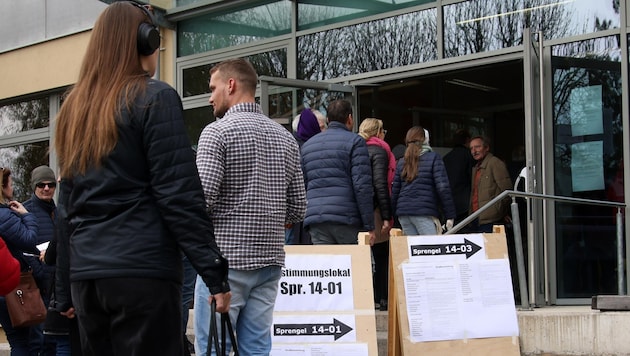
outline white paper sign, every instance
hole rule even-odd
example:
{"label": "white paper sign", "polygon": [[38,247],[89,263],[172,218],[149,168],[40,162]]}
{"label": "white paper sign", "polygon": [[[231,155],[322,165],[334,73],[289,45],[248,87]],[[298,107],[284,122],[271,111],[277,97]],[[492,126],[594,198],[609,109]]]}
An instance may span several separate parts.
{"label": "white paper sign", "polygon": [[441,262],[436,264],[416,263],[403,263],[402,268],[411,341],[416,342],[511,336],[518,336],[518,325],[508,259],[486,259],[461,262]]}
{"label": "white paper sign", "polygon": [[571,145],[571,174],[573,191],[577,192],[599,190],[605,189],[603,159],[603,141],[591,141],[589,142],[584,142]]}
{"label": "white paper sign", "polygon": [[483,234],[453,234],[451,235],[433,235],[409,236],[407,240],[408,246],[408,253],[410,262],[414,262],[418,261],[425,262],[436,263],[440,261],[460,261],[485,259],[485,246]]}
{"label": "white paper sign", "polygon": [[364,356],[368,355],[368,345],[365,343],[356,343],[354,344],[331,344],[295,345],[273,345],[270,356],[290,356],[294,355],[305,356],[305,355],[312,356],[337,356],[341,355],[346,356]]}
{"label": "white paper sign", "polygon": [[275,316],[273,322],[272,331],[273,343],[295,343],[346,342],[356,342],[356,328],[354,315],[349,315],[329,314],[327,315],[312,315],[290,316]]}
{"label": "white paper sign", "polygon": [[570,107],[571,129],[573,136],[591,135],[603,133],[602,89],[602,85],[595,85],[593,86],[575,88],[571,90],[569,101]]}
{"label": "white paper sign", "polygon": [[275,311],[309,311],[313,310],[322,311],[354,311],[354,304],[352,280],[351,255],[293,255],[287,254],[275,305]]}

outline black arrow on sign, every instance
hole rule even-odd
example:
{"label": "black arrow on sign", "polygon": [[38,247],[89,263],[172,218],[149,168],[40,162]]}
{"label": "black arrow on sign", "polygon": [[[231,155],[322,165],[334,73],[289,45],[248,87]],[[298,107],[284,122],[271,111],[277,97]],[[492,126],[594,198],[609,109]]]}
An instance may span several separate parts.
{"label": "black arrow on sign", "polygon": [[[331,324],[274,324],[274,336],[299,336],[306,335],[311,336],[330,335],[334,335],[334,339],[335,341],[343,336],[352,330],[351,327],[333,318],[333,323]],[[294,331],[301,330],[298,332]]]}
{"label": "black arrow on sign", "polygon": [[414,245],[410,246],[412,256],[429,256],[444,255],[465,254],[467,259],[482,249],[480,246],[464,238],[464,243],[459,244],[457,243],[453,243],[430,245]]}

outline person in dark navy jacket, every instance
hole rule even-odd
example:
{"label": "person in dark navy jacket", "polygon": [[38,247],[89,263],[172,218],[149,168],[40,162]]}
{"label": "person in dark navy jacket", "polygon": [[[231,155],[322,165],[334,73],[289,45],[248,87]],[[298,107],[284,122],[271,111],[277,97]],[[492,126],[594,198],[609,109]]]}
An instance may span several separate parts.
{"label": "person in dark navy jacket", "polygon": [[[56,205],[55,206],[54,196],[56,188],[56,178],[54,173],[50,167],[43,165],[35,168],[31,173],[31,187],[33,190],[33,196],[23,203],[24,207],[30,212],[36,216],[38,224],[38,228],[37,245],[48,243],[53,239],[55,226],[54,221]],[[54,273],[55,267],[44,263],[38,256],[26,256],[27,261],[33,270],[33,274],[41,293],[44,305],[48,306],[50,301],[54,279]],[[30,353],[44,356],[56,354],[56,344],[53,339],[43,334],[43,323],[31,327],[30,336]]]}
{"label": "person in dark navy jacket", "polygon": [[392,207],[400,222],[404,234],[408,236],[417,235],[435,235],[442,232],[440,219],[442,215],[446,218],[446,229],[452,228],[456,214],[447,174],[442,158],[425,145],[425,130],[419,126],[415,126],[407,131],[405,142],[407,146],[404,157],[398,162],[392,190]]}
{"label": "person in dark navy jacket", "polygon": [[375,241],[372,175],[371,165],[365,140],[351,131],[353,127],[352,106],[347,100],[335,100],[328,105],[327,112],[329,125],[327,130],[310,138],[302,147],[302,164],[307,190],[307,208],[304,223],[310,234],[313,244],[356,244],[359,231],[369,231],[371,244]]}
{"label": "person in dark navy jacket", "polygon": [[[0,236],[5,242],[12,255],[20,262],[20,271],[26,271],[30,269],[28,264],[23,253],[38,256],[39,252],[36,247],[37,242],[38,228],[37,220],[34,214],[32,214],[20,203],[13,199],[13,183],[10,169],[6,167],[0,168],[2,185],[2,189],[0,197]],[[0,298],[0,323],[9,343],[11,350],[11,355],[18,356],[25,356],[29,355],[29,337],[30,327],[13,328],[11,322],[4,296]]]}

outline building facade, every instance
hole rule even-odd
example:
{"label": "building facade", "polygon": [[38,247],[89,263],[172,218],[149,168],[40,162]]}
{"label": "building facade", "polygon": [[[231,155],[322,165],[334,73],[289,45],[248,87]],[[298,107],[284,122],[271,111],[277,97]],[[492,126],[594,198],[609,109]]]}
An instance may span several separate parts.
{"label": "building facade", "polygon": [[[151,0],[161,27],[163,39],[158,77],[172,84],[182,96],[190,139],[195,143],[203,127],[214,119],[208,103],[209,68],[222,60],[234,57],[248,57],[262,78],[258,96],[267,114],[290,129],[290,120],[306,106],[324,111],[329,101],[343,96],[353,101],[357,118],[381,117],[388,131],[386,140],[392,147],[403,142],[407,128],[420,124],[431,132],[431,145],[440,153],[448,152],[453,131],[462,128],[490,138],[492,152],[506,162],[515,181],[524,167],[526,179],[518,189],[542,195],[626,203],[628,170],[622,162],[629,149],[628,129],[628,10],[629,0],[408,0],[316,1],[286,0]],[[55,116],[63,93],[75,80],[92,22],[109,1],[60,0],[58,8],[35,1],[14,2],[0,17],[0,25],[14,32],[0,31],[0,57],[3,85],[0,89],[0,164],[15,171],[18,194],[26,194],[30,169],[45,162],[55,167],[54,152],[50,152]],[[617,235],[627,246],[628,227],[625,211],[613,207],[558,201],[519,198],[531,304],[590,304],[591,295],[627,293],[628,252],[618,249]],[[36,23],[41,32],[22,37],[16,29]],[[622,226],[617,226],[617,213],[622,213]],[[35,18],[23,9],[37,9]]]}

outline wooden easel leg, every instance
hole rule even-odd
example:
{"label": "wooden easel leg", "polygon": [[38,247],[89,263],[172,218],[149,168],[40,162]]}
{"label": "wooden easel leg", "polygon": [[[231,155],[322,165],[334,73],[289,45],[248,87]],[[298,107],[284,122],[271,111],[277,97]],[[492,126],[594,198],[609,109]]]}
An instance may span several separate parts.
{"label": "wooden easel leg", "polygon": [[397,292],[394,275],[395,276],[391,244],[391,239],[396,237],[392,236],[390,238],[390,254],[389,258],[388,289],[388,349],[387,356],[396,356],[401,355],[401,348],[400,331],[398,327],[398,313]]}

